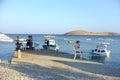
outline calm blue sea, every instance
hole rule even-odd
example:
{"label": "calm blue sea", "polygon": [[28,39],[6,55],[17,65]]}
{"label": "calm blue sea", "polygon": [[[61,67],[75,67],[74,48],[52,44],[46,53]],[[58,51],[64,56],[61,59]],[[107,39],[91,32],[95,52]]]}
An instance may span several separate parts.
{"label": "calm blue sea", "polygon": [[[55,36],[57,37],[53,39],[55,39],[57,44],[59,45],[60,49],[60,51],[69,53],[70,54],[74,54],[73,48],[73,44],[69,44],[68,41],[69,40],[75,40],[73,41],[79,40],[81,44],[81,49],[84,53],[83,52],[83,57],[87,59],[92,61],[96,61],[104,64],[110,66],[117,68],[119,68],[120,70],[120,36],[75,36],[61,35],[53,34],[55,35],[43,34],[30,34],[33,36],[34,40],[34,42],[39,42],[40,44],[40,46],[38,47],[42,48],[42,46],[44,43],[44,36]],[[111,51],[111,53],[109,57],[92,57],[89,53],[92,49],[96,47],[97,43],[99,43],[100,42],[106,42],[111,43],[108,46],[108,47]],[[11,43],[0,42],[0,58],[4,60],[5,59],[11,59],[13,55],[13,51],[15,50],[15,42]],[[27,38],[28,36],[28,34],[6,34],[10,37],[14,39],[17,37],[15,36],[19,36],[21,38]]]}

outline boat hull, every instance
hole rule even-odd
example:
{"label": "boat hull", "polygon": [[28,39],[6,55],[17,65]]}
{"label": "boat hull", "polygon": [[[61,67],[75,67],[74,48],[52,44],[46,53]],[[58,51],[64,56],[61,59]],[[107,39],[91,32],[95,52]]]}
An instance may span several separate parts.
{"label": "boat hull", "polygon": [[96,51],[92,52],[92,55],[95,56],[109,56],[110,55],[110,51],[109,50],[105,52],[98,52]]}
{"label": "boat hull", "polygon": [[48,45],[50,46],[46,45],[43,45],[43,49],[47,49],[54,50],[59,50],[59,46],[57,45]]}

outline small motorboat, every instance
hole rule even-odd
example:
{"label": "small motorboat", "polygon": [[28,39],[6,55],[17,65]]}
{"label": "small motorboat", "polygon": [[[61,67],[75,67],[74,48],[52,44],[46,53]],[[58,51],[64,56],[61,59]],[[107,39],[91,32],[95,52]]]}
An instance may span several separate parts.
{"label": "small motorboat", "polygon": [[27,46],[26,47],[27,41],[25,38],[19,38],[19,44],[16,44],[16,50],[20,49],[21,50],[26,50]]}
{"label": "small motorboat", "polygon": [[59,46],[57,45],[55,40],[54,39],[50,39],[50,36],[49,38],[47,37],[46,36],[45,43],[43,46],[43,50],[44,49],[57,50],[59,50]]}
{"label": "small motorboat", "polygon": [[107,48],[108,44],[109,43],[101,42],[96,46],[96,48],[92,50],[92,55],[95,56],[109,56],[109,55],[111,51]]}
{"label": "small motorboat", "polygon": [[90,38],[85,39],[89,41],[93,39]]}
{"label": "small motorboat", "polygon": [[[25,38],[20,38],[19,41],[20,45],[20,49],[23,50],[25,50],[29,48],[29,46],[27,46],[27,39]],[[34,49],[39,50],[39,42],[33,42],[33,45]]]}
{"label": "small motorboat", "polygon": [[20,44],[20,48],[21,50],[25,50],[27,48],[26,43],[27,45],[27,39],[25,38],[20,38],[19,40]]}

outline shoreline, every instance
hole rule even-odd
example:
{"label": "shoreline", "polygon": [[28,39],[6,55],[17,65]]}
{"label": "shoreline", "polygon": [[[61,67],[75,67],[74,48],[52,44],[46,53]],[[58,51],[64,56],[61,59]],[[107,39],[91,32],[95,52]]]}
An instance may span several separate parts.
{"label": "shoreline", "polygon": [[[37,51],[23,51],[21,52],[22,56],[21,60],[15,57],[12,59],[12,63],[10,64],[2,64],[0,65],[1,73],[5,73],[3,77],[2,76],[1,78],[2,74],[0,74],[0,80],[5,80],[4,78],[10,77],[6,80],[22,80],[20,79],[29,80],[120,80],[120,73],[119,69],[113,68],[97,62],[89,61],[84,59],[80,60],[79,59],[75,60],[73,59],[73,55],[64,53],[63,52],[59,52],[48,50],[41,50]],[[12,73],[13,71],[13,75]]]}

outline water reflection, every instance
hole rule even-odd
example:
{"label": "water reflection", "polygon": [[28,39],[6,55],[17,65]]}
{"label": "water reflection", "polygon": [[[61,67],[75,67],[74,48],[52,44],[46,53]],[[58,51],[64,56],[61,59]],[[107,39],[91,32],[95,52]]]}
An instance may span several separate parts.
{"label": "water reflection", "polygon": [[108,62],[109,62],[110,58],[110,56],[92,56],[91,55],[90,60],[95,61],[102,63],[104,63],[104,64]]}
{"label": "water reflection", "polygon": [[7,62],[11,62],[13,55],[14,55],[15,43],[10,43],[4,42],[0,42],[0,63],[1,63],[4,62],[2,63],[9,61]]}

